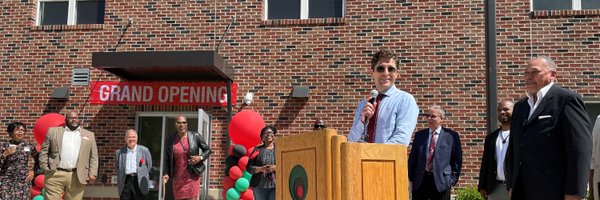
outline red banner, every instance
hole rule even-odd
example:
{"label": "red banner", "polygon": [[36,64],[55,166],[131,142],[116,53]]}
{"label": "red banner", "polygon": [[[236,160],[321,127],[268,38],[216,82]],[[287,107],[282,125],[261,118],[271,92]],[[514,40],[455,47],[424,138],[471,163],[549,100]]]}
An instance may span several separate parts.
{"label": "red banner", "polygon": [[[227,85],[223,82],[97,82],[95,81],[91,83],[91,92],[90,102],[93,104],[115,104],[138,105],[188,105],[211,106],[227,106]],[[235,106],[237,95],[237,83],[232,83],[232,102]]]}

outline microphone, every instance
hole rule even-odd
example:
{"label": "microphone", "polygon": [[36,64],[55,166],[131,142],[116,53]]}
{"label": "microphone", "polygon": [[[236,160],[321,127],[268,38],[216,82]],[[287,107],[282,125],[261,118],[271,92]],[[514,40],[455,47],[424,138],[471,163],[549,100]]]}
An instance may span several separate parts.
{"label": "microphone", "polygon": [[[370,94],[371,98],[369,101],[369,103],[374,104],[378,95],[378,91],[376,90],[371,90]],[[369,117],[365,116],[365,124],[368,123],[368,118]]]}
{"label": "microphone", "polygon": [[[365,116],[364,124],[364,128],[363,133],[360,140],[358,141],[362,142],[366,142],[367,140],[368,134],[367,134],[369,119],[369,117]],[[378,95],[378,91],[376,90],[371,90],[370,94],[371,98],[369,101],[369,103],[374,104]]]}

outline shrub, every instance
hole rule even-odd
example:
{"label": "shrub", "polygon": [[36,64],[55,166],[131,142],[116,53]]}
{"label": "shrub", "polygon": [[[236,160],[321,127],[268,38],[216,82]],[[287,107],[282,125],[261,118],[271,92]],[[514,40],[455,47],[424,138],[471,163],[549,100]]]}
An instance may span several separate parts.
{"label": "shrub", "polygon": [[456,190],[457,196],[455,200],[483,200],[483,199],[477,189],[473,187],[469,187],[471,188],[463,188]]}

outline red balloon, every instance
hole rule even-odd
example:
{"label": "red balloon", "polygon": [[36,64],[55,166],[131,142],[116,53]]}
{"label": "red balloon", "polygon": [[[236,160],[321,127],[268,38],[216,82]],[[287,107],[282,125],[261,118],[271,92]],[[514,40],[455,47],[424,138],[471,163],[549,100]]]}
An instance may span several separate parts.
{"label": "red balloon", "polygon": [[228,176],[224,178],[222,183],[223,185],[224,190],[226,191],[230,188],[234,187],[235,185],[235,180]]}
{"label": "red balloon", "polygon": [[244,169],[245,171],[249,160],[249,157],[248,156],[245,156],[241,157],[238,161],[238,167],[243,171]]}
{"label": "red balloon", "polygon": [[259,152],[260,151],[255,151],[252,155],[248,156],[252,159],[254,159],[257,155],[258,157]]}
{"label": "red balloon", "polygon": [[42,188],[37,186],[32,186],[30,190],[31,194],[31,196],[36,196],[41,194],[42,190]]}
{"label": "red balloon", "polygon": [[234,180],[236,180],[240,178],[243,174],[242,170],[237,166],[232,166],[229,171],[229,176]]}
{"label": "red balloon", "polygon": [[231,145],[228,150],[228,155],[233,155],[233,149],[235,145]]}
{"label": "red balloon", "polygon": [[35,149],[38,151],[36,152],[41,152],[41,144],[37,144],[35,147]]}
{"label": "red balloon", "polygon": [[48,113],[39,118],[35,123],[33,131],[35,139],[36,140],[38,144],[42,144],[44,141],[49,128],[51,127],[64,126],[65,124],[65,118],[63,115],[56,113]]}
{"label": "red balloon", "polygon": [[251,154],[253,150],[254,152],[255,147],[251,147],[247,149],[245,156],[250,156],[250,152]]}
{"label": "red balloon", "polygon": [[250,188],[248,188],[248,189],[241,193],[240,196],[240,200],[254,200],[253,190]]}
{"label": "red balloon", "polygon": [[44,187],[44,176],[45,175],[41,174],[37,176],[36,176],[34,180],[35,187],[36,186],[42,188]]}
{"label": "red balloon", "polygon": [[253,111],[247,110],[239,112],[231,119],[229,126],[229,134],[232,141],[236,144],[240,144],[247,148],[253,147],[261,143],[260,133],[261,129],[265,127],[265,122],[259,114]]}

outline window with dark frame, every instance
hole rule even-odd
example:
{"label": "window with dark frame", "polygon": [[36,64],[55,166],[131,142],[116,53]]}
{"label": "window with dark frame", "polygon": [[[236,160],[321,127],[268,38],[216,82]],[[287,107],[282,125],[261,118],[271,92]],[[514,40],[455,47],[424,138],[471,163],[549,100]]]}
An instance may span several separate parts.
{"label": "window with dark frame", "polygon": [[[278,19],[292,19],[325,18],[338,18],[343,17],[344,0],[288,0],[284,1],[278,0],[267,0],[267,20]],[[303,4],[308,5],[303,9]]]}
{"label": "window with dark frame", "polygon": [[531,0],[532,4],[532,9],[535,10],[579,10],[596,9],[600,9],[600,0]]}
{"label": "window with dark frame", "polygon": [[[104,24],[105,8],[105,0],[63,0],[65,1],[57,0],[39,0],[38,17],[37,25],[65,25],[88,24]],[[74,6],[69,6],[74,4]]]}

